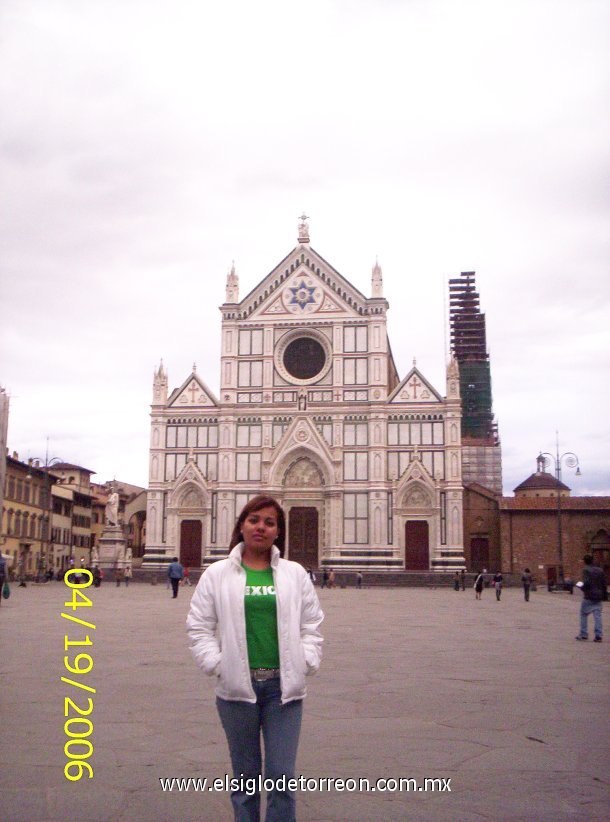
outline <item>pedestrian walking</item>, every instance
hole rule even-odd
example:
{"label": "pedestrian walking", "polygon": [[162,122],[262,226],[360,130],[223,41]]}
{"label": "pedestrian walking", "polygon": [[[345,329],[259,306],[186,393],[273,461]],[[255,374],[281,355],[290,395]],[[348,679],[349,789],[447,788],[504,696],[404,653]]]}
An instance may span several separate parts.
{"label": "pedestrian walking", "polygon": [[[213,564],[202,575],[192,599],[187,624],[192,654],[197,664],[206,674],[216,677],[216,705],[227,740],[236,784],[231,794],[235,820],[260,820],[260,775],[275,782],[267,794],[266,822],[295,821],[295,792],[287,789],[287,781],[295,777],[296,759],[306,686],[305,677],[318,669],[322,654],[322,638],[319,629],[323,616],[311,579],[301,564],[282,558],[285,539],[285,514],[279,503],[270,496],[259,495],[250,500],[241,512],[234,528],[228,557]],[[261,733],[264,741],[264,770],[262,765]]]}
{"label": "pedestrian walking", "polygon": [[521,580],[524,592],[524,600],[529,603],[530,597],[530,591],[532,584],[533,580],[532,575],[529,568],[525,568],[521,578]]}
{"label": "pedestrian walking", "polygon": [[577,582],[577,587],[582,588],[583,598],[580,609],[580,632],[575,639],[583,641],[588,639],[588,616],[593,613],[594,623],[594,642],[602,642],[603,637],[602,620],[602,602],[608,599],[607,583],[603,569],[594,565],[592,555],[588,554],[583,557],[584,566],[582,582]]}
{"label": "pedestrian walking", "polygon": [[131,565],[127,565],[124,570],[124,576],[125,586],[128,587],[133,575]]}
{"label": "pedestrian walking", "polygon": [[328,587],[329,577],[329,573],[326,567],[323,571],[321,588],[325,588]]}
{"label": "pedestrian walking", "polygon": [[480,600],[482,593],[484,585],[484,573],[482,570],[478,575],[475,580],[474,586],[475,594],[475,599]]}
{"label": "pedestrian walking", "polygon": [[496,600],[499,601],[501,600],[501,597],[503,585],[503,576],[499,571],[494,575],[493,579],[494,589],[495,587]]}
{"label": "pedestrian walking", "polygon": [[333,568],[329,569],[328,582],[328,587],[330,588],[334,588],[335,586],[335,573],[333,569],[331,569]]}
{"label": "pedestrian walking", "polygon": [[465,592],[465,569],[460,570],[460,576],[461,590]]}
{"label": "pedestrian walking", "polygon": [[95,588],[99,588],[101,584],[101,578],[102,580],[101,572],[98,566],[95,565],[92,572],[93,580],[93,584]]}
{"label": "pedestrian walking", "polygon": [[460,590],[460,579],[459,572],[456,571],[455,575],[454,576],[454,589],[456,592]]}
{"label": "pedestrian walking", "polygon": [[191,587],[192,584],[191,584],[189,576],[190,572],[188,567],[185,566],[183,570],[183,576],[182,583],[183,587]]}
{"label": "pedestrian walking", "polygon": [[362,572],[358,571],[356,576],[357,584],[357,588],[360,589],[362,588],[363,576]]}
{"label": "pedestrian walking", "polygon": [[183,577],[184,573],[183,565],[178,561],[178,557],[173,557],[173,561],[169,564],[167,576],[172,588],[173,596],[172,598],[177,598],[180,581]]}
{"label": "pedestrian walking", "polygon": [[124,578],[124,570],[121,568],[116,568],[115,571],[115,575],[116,587],[120,587],[121,582]]}

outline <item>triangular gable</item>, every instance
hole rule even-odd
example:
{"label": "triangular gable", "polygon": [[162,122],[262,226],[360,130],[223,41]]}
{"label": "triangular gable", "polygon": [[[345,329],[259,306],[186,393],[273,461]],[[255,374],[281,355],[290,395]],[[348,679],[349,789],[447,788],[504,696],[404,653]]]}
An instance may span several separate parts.
{"label": "triangular gable", "polygon": [[332,314],[363,316],[368,302],[365,296],[309,246],[306,250],[300,245],[285,258],[239,303],[236,312],[238,319],[253,319],[259,316],[282,316],[298,318],[321,314],[326,317]]}
{"label": "triangular gable", "polygon": [[286,281],[280,295],[270,305],[262,304],[250,315],[253,319],[259,316],[281,316],[287,318],[308,318],[314,315],[324,315],[325,319],[328,315],[359,316],[336,295],[325,286],[320,286],[317,279],[301,268],[297,269],[297,273]]}
{"label": "triangular gable", "polygon": [[405,405],[440,403],[443,399],[427,380],[423,376],[415,365],[408,374],[394,390],[389,398],[389,403]]}
{"label": "triangular gable", "polygon": [[206,479],[191,455],[174,481],[173,486],[168,499],[168,506],[173,507],[177,506],[196,509],[200,509],[204,504],[209,494],[208,485]]}
{"label": "triangular gable", "polygon": [[435,490],[435,482],[419,458],[416,453],[415,458],[411,460],[399,480],[396,487],[396,493],[398,499],[408,485],[419,484],[433,494]]}
{"label": "triangular gable", "polygon": [[305,455],[311,455],[313,459],[321,463],[327,476],[327,481],[331,483],[333,475],[331,451],[323,437],[317,429],[313,420],[303,416],[296,416],[288,427],[275,447],[271,467],[271,473],[276,481],[281,481],[281,475],[286,468],[290,457],[300,451]]}
{"label": "triangular gable", "polygon": [[199,407],[216,407],[218,403],[213,394],[194,371],[181,386],[173,391],[168,401],[168,407],[190,408]]}

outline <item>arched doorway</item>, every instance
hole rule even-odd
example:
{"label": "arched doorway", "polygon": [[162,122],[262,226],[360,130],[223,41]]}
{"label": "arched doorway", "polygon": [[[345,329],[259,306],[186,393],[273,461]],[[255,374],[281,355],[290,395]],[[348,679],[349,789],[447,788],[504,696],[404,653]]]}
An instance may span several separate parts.
{"label": "arched doorway", "polygon": [[429,570],[430,565],[429,554],[429,529],[428,522],[424,520],[407,520],[405,524],[405,569],[414,571]]}
{"label": "arched doorway", "polygon": [[288,532],[287,557],[307,567],[315,568],[319,565],[320,516],[324,511],[322,489],[324,485],[323,475],[315,460],[300,453],[288,467],[283,477],[284,498],[288,511]]}
{"label": "arched doorway", "polygon": [[593,557],[594,564],[597,565],[603,569],[607,580],[610,580],[610,535],[603,529],[598,531],[589,545],[589,551]]}
{"label": "arched doorway", "polygon": [[188,567],[201,567],[202,557],[202,524],[200,520],[182,520],[180,526],[180,561],[183,566]]}
{"label": "arched doorway", "polygon": [[292,507],[289,512],[288,539],[288,558],[293,561],[299,562],[305,567],[317,568],[318,564],[318,512],[316,507]]}

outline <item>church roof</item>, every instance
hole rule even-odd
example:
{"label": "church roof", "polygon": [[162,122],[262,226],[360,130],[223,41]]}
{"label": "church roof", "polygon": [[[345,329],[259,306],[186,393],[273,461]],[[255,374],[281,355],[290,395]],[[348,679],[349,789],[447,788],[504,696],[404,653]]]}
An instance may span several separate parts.
{"label": "church roof", "polygon": [[547,472],[535,472],[514,489],[514,492],[528,490],[571,490],[571,489],[553,476]]}
{"label": "church roof", "polygon": [[[557,509],[557,497],[553,496],[546,497],[500,497],[500,509],[504,511],[551,511],[555,513]],[[610,514],[610,496],[584,496],[582,497],[561,497],[561,510],[580,511],[604,511]]]}

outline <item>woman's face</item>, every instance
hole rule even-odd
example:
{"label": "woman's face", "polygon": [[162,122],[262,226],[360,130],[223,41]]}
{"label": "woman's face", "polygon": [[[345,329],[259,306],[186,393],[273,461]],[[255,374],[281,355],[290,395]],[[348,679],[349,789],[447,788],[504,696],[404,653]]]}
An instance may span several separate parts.
{"label": "woman's face", "polygon": [[270,549],[278,535],[278,529],[277,514],[274,507],[270,506],[251,512],[246,518],[242,524],[241,530],[244,544],[246,549],[262,553]]}

